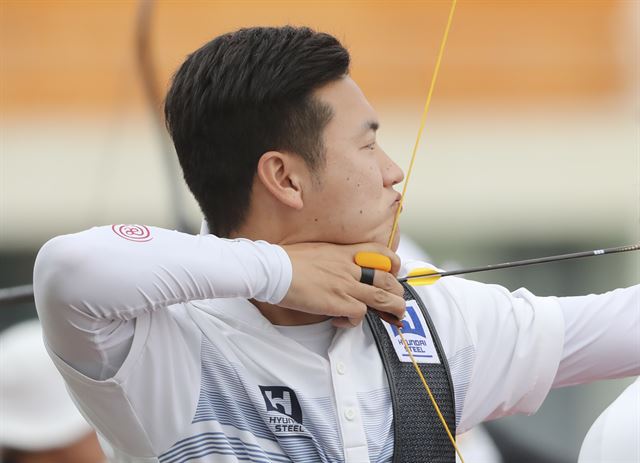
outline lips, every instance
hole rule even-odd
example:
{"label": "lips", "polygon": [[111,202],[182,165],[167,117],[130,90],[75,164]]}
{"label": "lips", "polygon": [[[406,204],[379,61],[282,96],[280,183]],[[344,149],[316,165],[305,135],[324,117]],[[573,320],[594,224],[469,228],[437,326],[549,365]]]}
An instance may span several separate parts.
{"label": "lips", "polygon": [[400,193],[396,193],[396,197],[392,203],[391,206],[393,207],[400,203],[401,199],[402,199],[402,195]]}

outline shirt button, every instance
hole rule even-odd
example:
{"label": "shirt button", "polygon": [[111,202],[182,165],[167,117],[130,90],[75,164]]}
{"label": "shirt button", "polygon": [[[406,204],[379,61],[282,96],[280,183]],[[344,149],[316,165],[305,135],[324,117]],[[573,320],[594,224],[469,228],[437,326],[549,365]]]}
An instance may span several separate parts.
{"label": "shirt button", "polygon": [[350,407],[347,407],[344,412],[344,415],[347,420],[352,421],[354,420],[356,416],[356,412],[354,408]]}
{"label": "shirt button", "polygon": [[336,368],[337,372],[341,375],[344,375],[346,371],[346,367],[344,363],[342,362],[338,362],[336,366]]}

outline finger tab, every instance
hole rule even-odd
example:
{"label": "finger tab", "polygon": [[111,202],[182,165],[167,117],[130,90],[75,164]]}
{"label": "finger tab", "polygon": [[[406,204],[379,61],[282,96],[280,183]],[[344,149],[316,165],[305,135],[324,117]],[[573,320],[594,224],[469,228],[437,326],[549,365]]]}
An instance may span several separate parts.
{"label": "finger tab", "polygon": [[388,257],[382,254],[371,252],[358,252],[355,256],[355,263],[362,267],[366,267],[384,271],[389,272],[392,267],[391,259]]}

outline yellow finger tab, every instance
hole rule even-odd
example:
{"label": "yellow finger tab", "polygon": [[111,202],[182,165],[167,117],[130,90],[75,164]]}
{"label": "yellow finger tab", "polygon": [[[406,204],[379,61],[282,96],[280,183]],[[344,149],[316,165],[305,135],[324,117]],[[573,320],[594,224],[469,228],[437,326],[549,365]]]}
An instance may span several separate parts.
{"label": "yellow finger tab", "polygon": [[410,285],[415,286],[422,286],[431,285],[437,282],[441,277],[441,276],[437,274],[437,270],[430,268],[417,268],[410,271],[406,276],[410,277],[418,275],[423,275],[436,274],[431,276],[425,276],[418,278],[414,278],[407,280]]}
{"label": "yellow finger tab", "polygon": [[358,252],[355,256],[355,263],[361,267],[366,267],[384,271],[388,273],[391,269],[391,259],[384,255],[376,253],[370,252]]}

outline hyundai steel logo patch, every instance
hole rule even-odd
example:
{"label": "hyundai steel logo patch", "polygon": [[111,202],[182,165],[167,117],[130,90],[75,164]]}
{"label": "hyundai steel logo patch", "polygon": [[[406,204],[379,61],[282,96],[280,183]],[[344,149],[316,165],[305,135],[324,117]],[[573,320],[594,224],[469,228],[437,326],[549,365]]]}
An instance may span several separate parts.
{"label": "hyundai steel logo patch", "polygon": [[[440,363],[435,346],[422,311],[415,300],[406,301],[406,309],[405,316],[402,321],[403,325],[402,331],[413,356],[418,363]],[[395,351],[398,357],[401,362],[411,362],[411,359],[405,347],[399,334],[398,328],[394,326],[384,323],[386,329],[394,346]]]}

